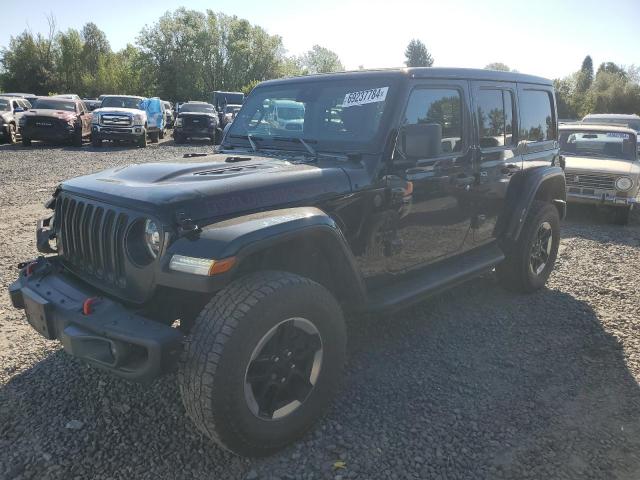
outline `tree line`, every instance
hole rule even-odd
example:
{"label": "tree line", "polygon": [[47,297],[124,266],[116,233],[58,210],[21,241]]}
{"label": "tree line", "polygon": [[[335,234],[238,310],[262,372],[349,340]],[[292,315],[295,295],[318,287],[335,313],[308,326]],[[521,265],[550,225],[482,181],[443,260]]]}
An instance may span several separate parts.
{"label": "tree line", "polygon": [[[336,53],[318,44],[301,56],[287,55],[281,36],[268,34],[263,28],[240,18],[209,10],[204,12],[180,8],[162,15],[153,25],[141,29],[134,43],[118,51],[113,50],[104,32],[95,23],[87,23],[80,29],[58,30],[54,18],[50,16],[48,32],[35,34],[28,30],[10,39],[9,46],[0,51],[0,91],[18,91],[43,95],[58,93],[76,93],[83,97],[93,97],[105,93],[114,93],[156,96],[173,101],[204,99],[214,90],[249,91],[260,81],[289,76],[340,71],[345,69]],[[559,118],[580,118],[588,113],[640,113],[640,69],[634,66],[624,67],[611,62],[603,62],[594,73],[592,57],[586,56],[579,70],[569,76],[555,80]],[[413,38],[405,50],[405,66],[433,66],[435,60],[422,41]],[[484,68],[511,71],[504,63],[494,62]]]}
{"label": "tree line", "polygon": [[9,46],[0,52],[0,91],[16,91],[46,95],[54,93],[75,93],[83,97],[93,97],[105,93],[113,93],[155,96],[170,100],[205,99],[213,90],[248,91],[260,81],[279,77],[345,70],[336,53],[317,44],[302,56],[287,56],[281,36],[268,34],[263,28],[238,17],[210,11],[203,12],[181,8],[172,12],[167,12],[152,25],[144,28],[138,35],[135,42],[118,51],[113,51],[105,34],[93,23],[87,23],[80,29],[58,30],[54,19],[50,16],[48,32],[35,34],[28,30],[10,39]]}

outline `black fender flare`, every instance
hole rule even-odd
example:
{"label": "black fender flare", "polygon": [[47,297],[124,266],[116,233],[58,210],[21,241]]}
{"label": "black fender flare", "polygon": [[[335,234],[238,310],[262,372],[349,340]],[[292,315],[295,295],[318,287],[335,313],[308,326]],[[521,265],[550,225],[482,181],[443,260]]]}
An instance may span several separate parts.
{"label": "black fender flare", "polygon": [[558,210],[562,220],[566,214],[566,185],[564,171],[560,166],[547,165],[528,169],[513,178],[508,190],[506,202],[507,209],[502,226],[502,237],[510,241],[517,241],[519,237],[532,204],[535,200],[540,199],[554,204]]}
{"label": "black fender flare", "polygon": [[[213,291],[233,278],[233,274],[242,268],[243,260],[252,255],[295,240],[310,242],[321,248],[337,285],[333,287],[351,302],[364,303],[366,296],[366,289],[354,257],[348,244],[336,222],[326,213],[316,207],[297,207],[256,213],[232,218],[203,227],[199,232],[181,237],[172,243],[167,249],[164,259],[162,282],[165,286],[169,282],[177,287],[180,278],[188,284],[180,287],[201,291]],[[209,277],[192,278],[197,276],[168,270],[171,256],[176,254],[201,258],[209,258],[219,260],[235,257],[236,263],[230,272]]]}

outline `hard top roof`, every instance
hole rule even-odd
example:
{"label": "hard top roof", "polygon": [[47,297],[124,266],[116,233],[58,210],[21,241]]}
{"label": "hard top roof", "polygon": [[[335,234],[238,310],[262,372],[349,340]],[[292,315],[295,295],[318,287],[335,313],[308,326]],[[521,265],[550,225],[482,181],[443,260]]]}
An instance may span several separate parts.
{"label": "hard top roof", "polygon": [[404,68],[350,71],[346,72],[311,75],[264,81],[259,85],[272,85],[323,80],[359,79],[364,78],[416,78],[455,79],[514,82],[531,83],[551,86],[553,81],[541,77],[519,73],[480,69],[458,68],[424,67],[417,68]]}
{"label": "hard top roof", "polygon": [[634,120],[640,120],[640,116],[633,114],[620,114],[607,113],[603,114],[590,114],[586,115],[583,119],[612,119],[629,120],[633,119]]}
{"label": "hard top roof", "polygon": [[609,132],[626,133],[637,135],[637,132],[634,130],[622,125],[607,124],[583,123],[574,123],[570,124],[559,124],[559,130],[570,130],[593,131]]}

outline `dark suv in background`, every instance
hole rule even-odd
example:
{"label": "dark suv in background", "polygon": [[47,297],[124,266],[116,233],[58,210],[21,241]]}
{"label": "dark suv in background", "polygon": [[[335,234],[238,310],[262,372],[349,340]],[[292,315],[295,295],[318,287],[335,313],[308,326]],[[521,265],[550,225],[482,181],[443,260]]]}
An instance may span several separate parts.
{"label": "dark suv in background", "polygon": [[[411,68],[311,76],[263,82],[253,90],[230,127],[218,152],[184,159],[180,162],[123,166],[62,182],[47,205],[55,214],[41,222],[37,230],[37,248],[52,255],[23,263],[18,278],[9,288],[13,306],[25,309],[28,322],[44,337],[60,340],[67,352],[124,378],[148,380],[170,369],[181,353],[178,379],[185,408],[199,430],[226,448],[242,455],[268,455],[304,434],[328,406],[340,382],[346,350],[345,312],[391,312],[494,269],[505,288],[530,293],[544,286],[554,266],[560,239],[560,221],[566,210],[565,179],[559,152],[554,90],[550,80],[523,74],[462,69]],[[273,118],[276,106],[292,105],[304,112],[294,131]],[[177,120],[190,113],[186,103]]]}
{"label": "dark suv in background", "polygon": [[187,139],[202,138],[208,138],[212,143],[216,144],[220,142],[221,133],[219,124],[218,115],[213,105],[203,102],[190,101],[182,104],[174,124],[173,136],[175,143],[184,143]]}

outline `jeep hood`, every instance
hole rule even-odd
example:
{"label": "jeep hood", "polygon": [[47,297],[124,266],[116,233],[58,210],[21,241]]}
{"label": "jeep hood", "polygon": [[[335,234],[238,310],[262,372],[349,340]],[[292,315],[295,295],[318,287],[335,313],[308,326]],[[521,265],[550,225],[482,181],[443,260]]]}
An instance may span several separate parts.
{"label": "jeep hood", "polygon": [[566,169],[573,172],[578,172],[589,173],[587,172],[626,175],[636,175],[640,174],[640,164],[637,162],[611,159],[573,156],[565,156],[566,165]]}
{"label": "jeep hood", "polygon": [[322,160],[320,164],[312,164],[260,156],[236,156],[229,154],[217,154],[206,157],[208,161],[200,163],[159,163],[139,164],[111,169],[101,172],[68,180],[61,185],[62,190],[134,210],[145,211],[164,218],[181,212],[196,222],[206,220],[269,209],[282,208],[299,205],[313,205],[325,199],[351,192],[351,184],[339,161]]}

